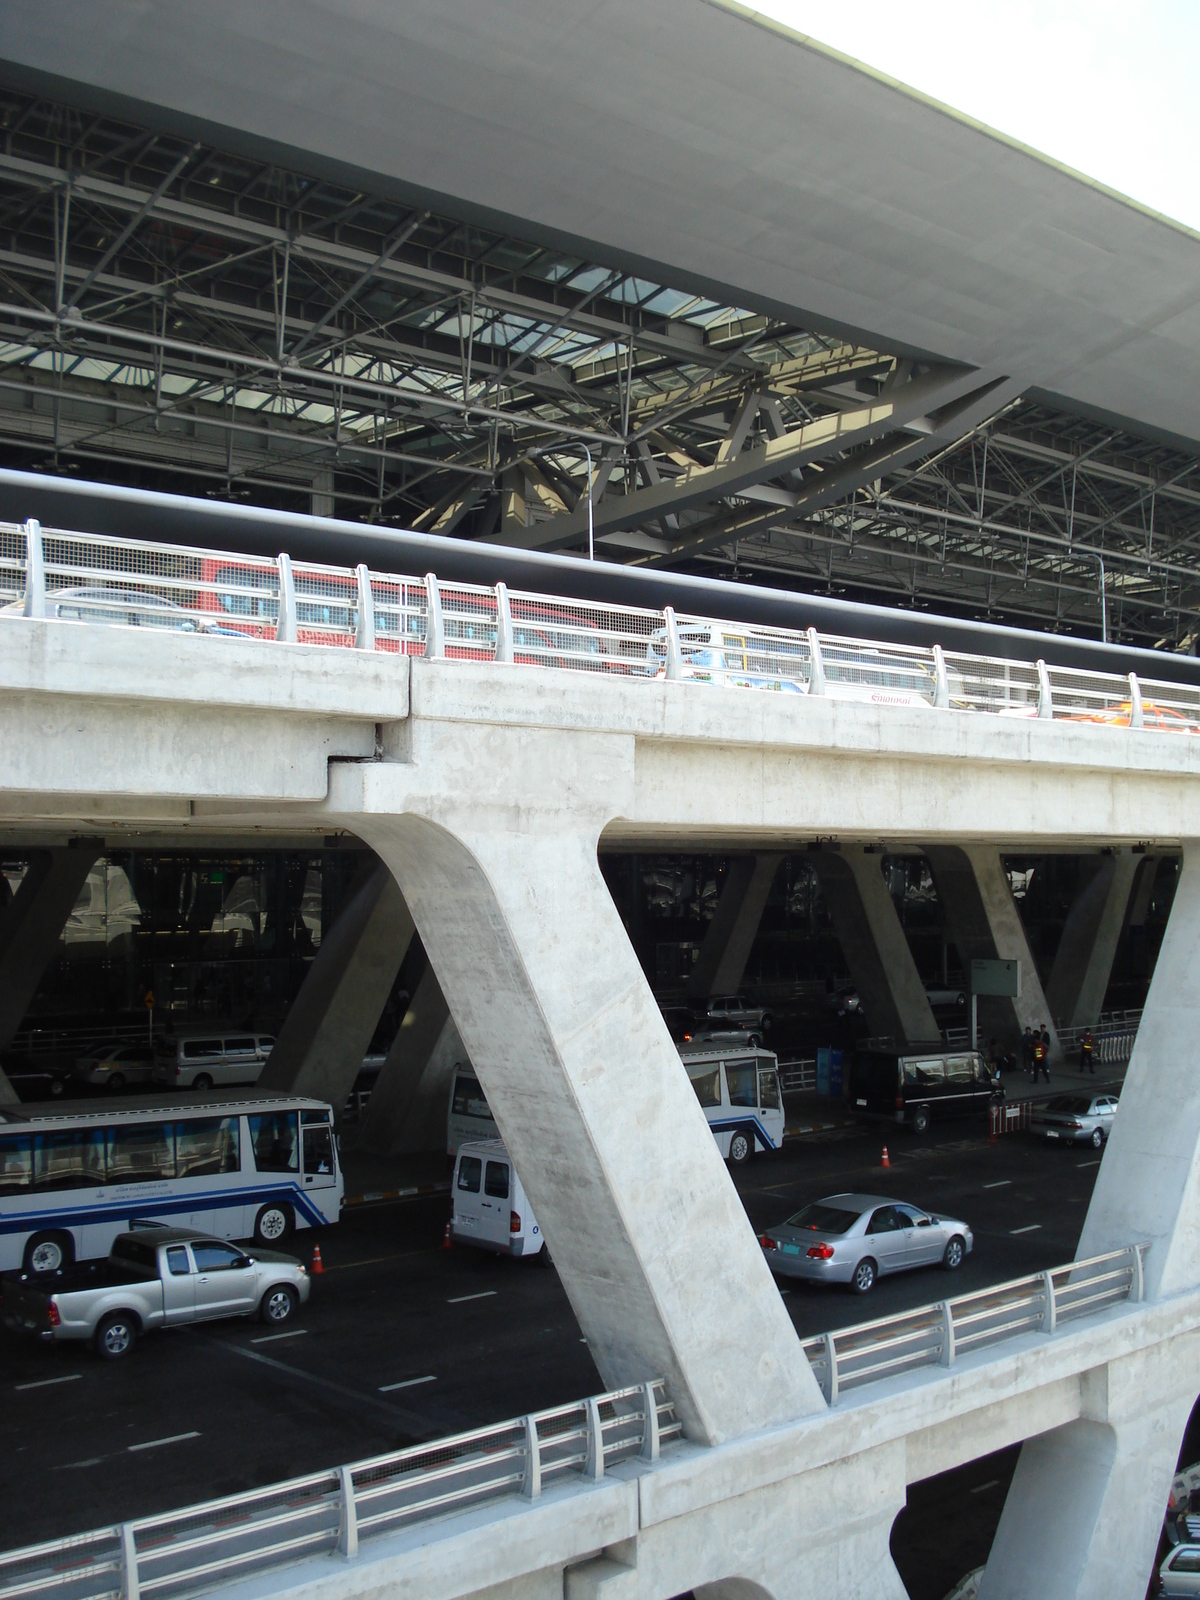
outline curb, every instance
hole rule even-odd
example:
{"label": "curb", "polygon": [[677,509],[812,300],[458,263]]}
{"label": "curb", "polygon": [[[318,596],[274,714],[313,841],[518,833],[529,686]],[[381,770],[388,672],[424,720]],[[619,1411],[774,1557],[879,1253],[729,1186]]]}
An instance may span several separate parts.
{"label": "curb", "polygon": [[450,1189],[449,1180],[440,1183],[420,1185],[388,1190],[367,1192],[360,1195],[345,1196],[343,1200],[343,1209],[400,1199],[449,1193]]}
{"label": "curb", "polygon": [[833,1121],[810,1124],[786,1129],[783,1136],[784,1142],[814,1133],[840,1130],[853,1125],[842,1121]]}

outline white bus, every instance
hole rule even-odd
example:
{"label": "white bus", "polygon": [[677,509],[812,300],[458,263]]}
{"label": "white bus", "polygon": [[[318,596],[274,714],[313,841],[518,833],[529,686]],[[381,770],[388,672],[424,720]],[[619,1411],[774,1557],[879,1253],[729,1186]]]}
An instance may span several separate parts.
{"label": "white bus", "polygon": [[345,1191],[329,1105],[320,1101],[248,1091],[235,1096],[218,1092],[180,1102],[153,1095],[130,1097],[118,1108],[93,1101],[0,1107],[0,1271],[52,1272],[74,1261],[106,1256],[115,1237],[137,1219],[200,1229],[227,1239],[253,1238],[262,1246],[283,1245],[294,1230],[338,1221]]}

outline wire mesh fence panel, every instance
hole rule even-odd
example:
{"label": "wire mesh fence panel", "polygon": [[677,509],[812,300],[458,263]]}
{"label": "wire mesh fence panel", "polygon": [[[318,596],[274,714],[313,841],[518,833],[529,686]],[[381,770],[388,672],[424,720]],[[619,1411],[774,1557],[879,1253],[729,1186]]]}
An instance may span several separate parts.
{"label": "wire mesh fence panel", "polygon": [[325,646],[354,646],[356,639],[359,606],[357,578],[354,572],[343,569],[295,563],[293,569],[296,604],[297,642]]}
{"label": "wire mesh fence panel", "polygon": [[1036,664],[947,651],[945,657],[950,706],[959,709],[1033,716],[1037,714],[1040,687]]}
{"label": "wire mesh fence panel", "polygon": [[1132,715],[1132,689],[1128,678],[1117,675],[1085,672],[1075,669],[1050,666],[1047,670],[1051,690],[1054,716],[1058,719],[1129,727]]}
{"label": "wire mesh fence panel", "polygon": [[205,631],[257,639],[274,640],[277,631],[280,602],[280,582],[278,564],[268,559],[209,552],[202,557],[196,588],[196,607]]}
{"label": "wire mesh fence panel", "polygon": [[513,634],[513,661],[523,664],[632,676],[654,675],[659,669],[651,647],[656,634],[663,632],[662,612],[604,605],[514,591],[509,597]]}
{"label": "wire mesh fence panel", "polygon": [[25,586],[26,538],[23,527],[11,524],[0,524],[0,608],[23,602]]}
{"label": "wire mesh fence panel", "polygon": [[370,574],[370,584],[374,614],[375,650],[412,656],[423,654],[426,646],[428,599],[424,580],[395,575]]}
{"label": "wire mesh fence panel", "polygon": [[1139,684],[1143,705],[1143,727],[1155,731],[1181,731],[1195,734],[1200,732],[1200,688],[1154,680],[1144,680]]}
{"label": "wire mesh fence panel", "polygon": [[865,641],[833,636],[821,636],[819,642],[827,692],[854,691],[855,696],[883,703],[892,697],[906,703],[917,698],[932,704],[936,686],[933,652],[924,648],[899,645],[878,645]]}
{"label": "wire mesh fence panel", "polygon": [[443,621],[445,653],[448,659],[490,661],[495,659],[498,628],[498,599],[494,589],[456,584],[439,584]]}
{"label": "wire mesh fence panel", "polygon": [[7,1600],[19,1600],[25,1596],[43,1595],[55,1600],[96,1600],[121,1593],[123,1569],[120,1533],[116,1528],[106,1528],[72,1538],[53,1541],[0,1555],[0,1594]]}

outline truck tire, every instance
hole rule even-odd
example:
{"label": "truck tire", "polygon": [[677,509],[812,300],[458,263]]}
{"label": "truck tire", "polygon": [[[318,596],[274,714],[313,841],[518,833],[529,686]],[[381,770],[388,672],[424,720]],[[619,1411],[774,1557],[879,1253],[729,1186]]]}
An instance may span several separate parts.
{"label": "truck tire", "polygon": [[94,1342],[97,1355],[106,1360],[122,1359],[132,1349],[137,1337],[137,1320],[128,1312],[115,1312],[102,1319],[96,1330]]}
{"label": "truck tire", "polygon": [[40,1276],[70,1267],[74,1261],[74,1246],[71,1234],[59,1231],[47,1231],[33,1234],[27,1243],[24,1255],[24,1271]]}
{"label": "truck tire", "polygon": [[290,1205],[284,1202],[269,1202],[260,1208],[255,1220],[253,1238],[260,1246],[271,1248],[285,1244],[294,1230],[294,1214]]}
{"label": "truck tire", "polygon": [[209,1090],[213,1087],[213,1079],[208,1073],[200,1073],[194,1079],[192,1083],[192,1087],[201,1092]]}
{"label": "truck tire", "polygon": [[930,1114],[927,1106],[919,1105],[914,1112],[912,1122],[915,1133],[924,1134],[929,1126]]}
{"label": "truck tire", "polygon": [[287,1284],[278,1284],[268,1289],[263,1296],[260,1305],[260,1317],[263,1322],[273,1325],[281,1325],[290,1319],[298,1303],[296,1292]]}

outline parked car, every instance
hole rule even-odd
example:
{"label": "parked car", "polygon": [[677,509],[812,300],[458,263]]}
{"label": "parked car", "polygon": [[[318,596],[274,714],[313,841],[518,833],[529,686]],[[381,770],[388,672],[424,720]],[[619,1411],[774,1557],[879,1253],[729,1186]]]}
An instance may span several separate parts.
{"label": "parked car", "polygon": [[926,997],[931,1007],[951,1007],[962,1008],[966,1006],[970,995],[965,987],[957,985],[928,985],[926,989]]}
{"label": "parked car", "polygon": [[187,1087],[205,1090],[217,1085],[252,1084],[256,1082],[275,1043],[274,1036],[230,1029],[226,1031],[168,1034],[156,1043],[153,1077],[155,1082],[178,1088]]}
{"label": "parked car", "polygon": [[[147,591],[103,585],[89,585],[50,589],[46,596],[46,617],[94,624],[151,627],[183,632],[220,633],[229,631],[191,614],[169,599]],[[24,601],[17,601],[4,608],[7,613],[19,615],[23,610]]]}
{"label": "parked car", "polygon": [[841,984],[826,994],[825,1005],[840,1016],[857,1015],[862,1011],[861,998],[855,988]]}
{"label": "parked car", "polygon": [[758,1048],[762,1042],[758,1032],[737,1027],[710,1023],[697,1025],[684,1034],[680,1044],[703,1045],[727,1045],[735,1047]]}
{"label": "parked car", "polygon": [[905,1050],[870,1046],[854,1051],[847,1094],[853,1112],[859,1117],[883,1117],[901,1124],[909,1123],[918,1134],[926,1131],[931,1119],[983,1112],[1006,1099],[1001,1081],[978,1052],[960,1050],[948,1051],[939,1047]]}
{"label": "parked car", "polygon": [[155,1063],[154,1050],[147,1040],[139,1044],[122,1042],[95,1045],[75,1061],[72,1076],[75,1080],[116,1092],[131,1084],[144,1084],[150,1081]]}
{"label": "parked car", "polygon": [[1110,1134],[1118,1107],[1118,1100],[1114,1095],[1061,1094],[1032,1109],[1029,1127],[1034,1136],[1066,1143],[1089,1144],[1096,1149],[1102,1149]]}
{"label": "parked car", "polygon": [[939,1265],[955,1271],[973,1248],[973,1232],[965,1222],[932,1214],[912,1205],[877,1195],[844,1193],[810,1203],[785,1221],[761,1234],[759,1242],[771,1271],[777,1276],[806,1279],[813,1282],[847,1284],[856,1294],[868,1293],[880,1276],[926,1265]]}
{"label": "parked car", "polygon": [[130,1231],[116,1236],[107,1259],[64,1268],[52,1274],[9,1274],[3,1281],[3,1317],[8,1328],[49,1341],[74,1340],[91,1341],[100,1357],[115,1360],[127,1354],[142,1333],[203,1320],[258,1314],[268,1324],[281,1325],[309,1298],[311,1283],[305,1267],[290,1256],[256,1247],[252,1255],[245,1254],[234,1244],[193,1230],[135,1224]]}
{"label": "parked car", "polygon": [[1171,1550],[1158,1569],[1152,1594],[1167,1597],[1200,1596],[1200,1544],[1189,1543],[1179,1545]]}
{"label": "parked car", "polygon": [[711,997],[707,1005],[705,1015],[708,1023],[724,1027],[731,1027],[763,1033],[770,1031],[773,1019],[771,1012],[763,1007],[754,1005],[737,996]]}
{"label": "parked car", "polygon": [[454,1243],[469,1245],[495,1253],[539,1258],[542,1265],[550,1264],[545,1242],[506,1147],[497,1140],[466,1142],[459,1146],[453,1174],[450,1237]]}

